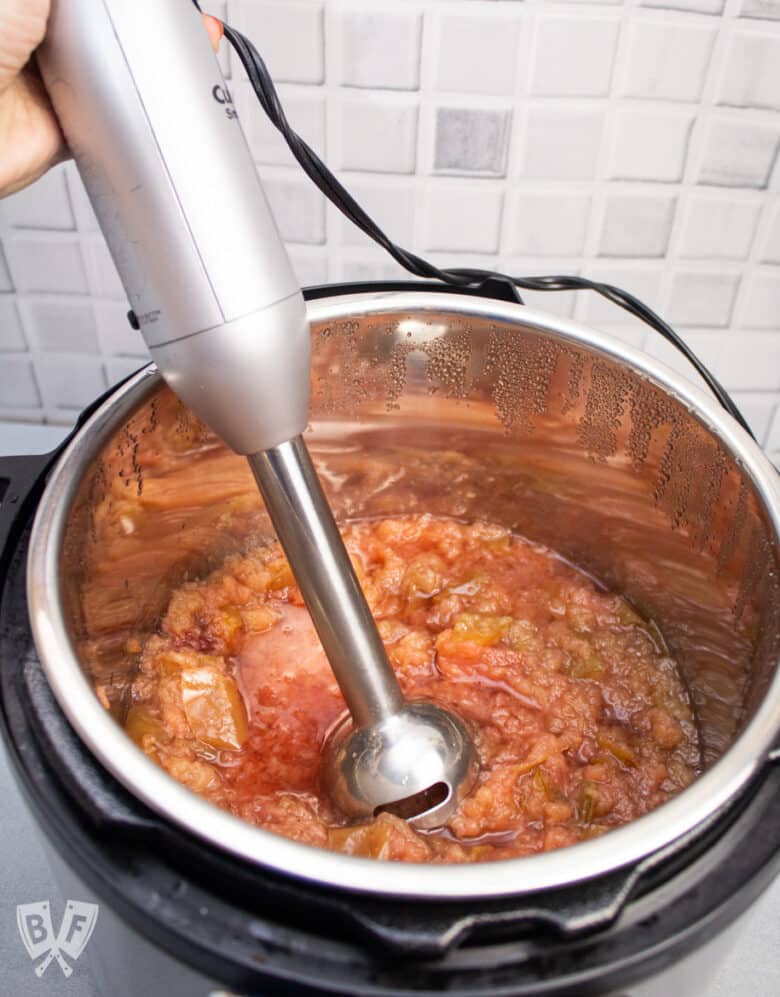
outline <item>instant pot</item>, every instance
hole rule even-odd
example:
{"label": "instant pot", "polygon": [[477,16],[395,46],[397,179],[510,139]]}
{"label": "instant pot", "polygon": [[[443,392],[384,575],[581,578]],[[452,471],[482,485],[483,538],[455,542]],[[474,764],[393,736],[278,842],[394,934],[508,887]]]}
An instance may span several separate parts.
{"label": "instant pot", "polygon": [[225,987],[242,994],[290,994],[671,995],[700,993],[780,863],[780,495],[777,473],[750,438],[712,399],[650,358],[594,330],[521,306],[508,285],[494,284],[495,298],[421,284],[327,286],[306,291],[313,338],[313,398],[308,442],[336,513],[342,518],[421,512],[493,520],[557,551],[629,600],[658,626],[681,669],[696,710],[706,771],[677,798],[631,824],[574,847],[522,859],[457,867],[386,863],[313,849],[243,823],[187,791],[145,757],[121,729],[134,660],[127,644],[153,632],[172,590],[271,529],[243,460],[229,453],[170,393],[152,367],[145,368],[92,405],[58,453],[1,462],[0,682],[2,727],[19,785],[44,835],[67,896],[93,895],[101,901],[101,987],[112,994],[199,994]]}

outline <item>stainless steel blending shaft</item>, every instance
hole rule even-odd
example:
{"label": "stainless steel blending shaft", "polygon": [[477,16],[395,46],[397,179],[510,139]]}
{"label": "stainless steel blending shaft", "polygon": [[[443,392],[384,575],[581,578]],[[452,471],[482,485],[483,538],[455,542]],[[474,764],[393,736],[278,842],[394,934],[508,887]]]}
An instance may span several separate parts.
{"label": "stainless steel blending shaft", "polygon": [[476,757],[470,737],[459,718],[426,701],[406,702],[387,658],[385,649],[302,438],[298,438],[248,457],[281,544],[285,550],[331,666],[351,714],[354,729],[342,724],[326,747],[322,774],[325,787],[338,807],[350,816],[370,817],[379,809],[389,809],[420,827],[435,827],[444,823],[473,784],[477,771]]}
{"label": "stainless steel blending shaft", "polygon": [[303,298],[267,203],[228,86],[222,76],[198,14],[190,0],[157,0],[151,12],[134,0],[53,0],[47,38],[38,55],[42,76],[128,296],[134,318],[164,379],[192,410],[249,462],[353,719],[354,731],[343,728],[327,748],[322,776],[337,805],[351,816],[366,816],[387,807],[425,827],[443,823],[475,780],[477,757],[461,720],[429,703],[405,702],[301,436],[307,424],[310,387],[310,337]]}

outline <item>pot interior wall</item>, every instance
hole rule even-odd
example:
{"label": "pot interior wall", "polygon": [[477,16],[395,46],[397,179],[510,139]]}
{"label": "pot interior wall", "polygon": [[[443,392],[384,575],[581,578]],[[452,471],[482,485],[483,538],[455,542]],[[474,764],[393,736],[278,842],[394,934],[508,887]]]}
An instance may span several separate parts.
{"label": "pot interior wall", "polygon": [[[714,433],[662,388],[613,357],[537,327],[447,312],[385,313],[314,324],[312,427],[307,438],[339,518],[422,512],[495,521],[552,548],[631,601],[657,623],[683,671],[696,708],[705,758],[710,763],[724,753],[762,698],[778,657],[777,543],[768,516],[748,476]],[[152,375],[131,388],[136,407],[102,440],[71,510],[62,559],[62,577],[71,632],[84,664],[120,718],[125,707],[125,693],[137,661],[137,643],[154,630],[172,589],[185,578],[203,575],[230,553],[272,534],[245,460],[229,453]]]}

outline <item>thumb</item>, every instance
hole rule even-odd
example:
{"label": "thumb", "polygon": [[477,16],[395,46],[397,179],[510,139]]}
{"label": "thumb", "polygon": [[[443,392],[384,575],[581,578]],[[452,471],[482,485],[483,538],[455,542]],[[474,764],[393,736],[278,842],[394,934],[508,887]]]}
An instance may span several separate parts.
{"label": "thumb", "polygon": [[28,61],[32,53],[44,37],[49,10],[49,0],[0,0],[0,93],[7,89]]}
{"label": "thumb", "polygon": [[208,15],[203,15],[203,20],[213,48],[217,50],[224,31],[222,22],[216,18]]}

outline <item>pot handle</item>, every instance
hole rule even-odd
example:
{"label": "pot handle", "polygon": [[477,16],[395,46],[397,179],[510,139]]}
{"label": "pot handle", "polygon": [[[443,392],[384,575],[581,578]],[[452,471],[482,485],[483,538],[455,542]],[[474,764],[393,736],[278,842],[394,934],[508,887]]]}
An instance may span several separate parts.
{"label": "pot handle", "polygon": [[557,937],[576,937],[605,929],[615,922],[633,892],[642,870],[636,866],[620,869],[598,879],[555,890],[497,901],[482,901],[476,904],[440,904],[435,913],[428,907],[418,919],[409,905],[394,903],[345,905],[344,912],[367,941],[386,951],[392,951],[421,959],[441,957],[469,940],[477,940],[481,934],[495,935],[503,926],[516,937],[525,929],[533,933],[546,931]]}
{"label": "pot handle", "polygon": [[31,501],[39,494],[46,472],[59,451],[39,455],[15,456],[0,456],[0,589],[6,574],[6,563],[14,546],[14,540],[24,521],[24,515]]}
{"label": "pot handle", "polygon": [[479,286],[465,287],[457,286],[426,280],[395,280],[356,282],[316,285],[302,289],[304,299],[308,301],[332,296],[358,294],[413,291],[420,291],[482,297],[524,305],[523,301],[516,286],[496,275],[487,277]]}

